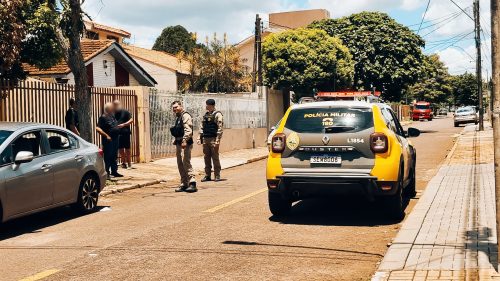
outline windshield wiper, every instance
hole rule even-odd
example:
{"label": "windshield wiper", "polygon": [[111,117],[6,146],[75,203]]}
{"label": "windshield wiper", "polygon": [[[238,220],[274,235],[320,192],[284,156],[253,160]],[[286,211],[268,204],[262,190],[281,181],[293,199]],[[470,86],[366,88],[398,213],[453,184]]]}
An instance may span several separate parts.
{"label": "windshield wiper", "polygon": [[338,126],[334,126],[324,127],[325,133],[332,133],[345,132],[353,130],[355,130],[355,127],[351,126],[347,126],[337,125]]}

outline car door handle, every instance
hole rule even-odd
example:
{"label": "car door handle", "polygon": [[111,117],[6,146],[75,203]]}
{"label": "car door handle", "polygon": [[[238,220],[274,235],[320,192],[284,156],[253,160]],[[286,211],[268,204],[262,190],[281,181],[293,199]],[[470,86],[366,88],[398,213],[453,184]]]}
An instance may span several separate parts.
{"label": "car door handle", "polygon": [[44,164],[43,166],[42,164],[41,171],[42,169],[45,173],[46,172],[50,171],[53,165],[49,164]]}
{"label": "car door handle", "polygon": [[74,159],[78,162],[82,161],[84,157],[80,155],[77,155],[77,157],[76,155]]}

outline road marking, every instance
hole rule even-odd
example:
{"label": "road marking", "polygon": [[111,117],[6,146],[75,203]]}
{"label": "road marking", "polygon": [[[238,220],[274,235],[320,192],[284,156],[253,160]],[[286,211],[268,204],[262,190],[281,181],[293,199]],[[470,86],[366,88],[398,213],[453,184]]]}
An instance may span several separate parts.
{"label": "road marking", "polygon": [[222,209],[230,206],[235,204],[252,197],[264,192],[268,190],[268,188],[263,188],[251,193],[244,196],[240,197],[228,202],[214,207],[204,211],[202,212],[206,213],[213,213]]}
{"label": "road marking", "polygon": [[60,271],[61,270],[55,269],[50,269],[36,274],[22,279],[19,281],[35,281],[43,279]]}

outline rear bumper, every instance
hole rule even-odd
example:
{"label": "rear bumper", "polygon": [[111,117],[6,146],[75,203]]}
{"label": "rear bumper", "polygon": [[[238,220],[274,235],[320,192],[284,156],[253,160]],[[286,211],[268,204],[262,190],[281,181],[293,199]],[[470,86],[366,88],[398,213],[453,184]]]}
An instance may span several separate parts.
{"label": "rear bumper", "polygon": [[474,123],[478,121],[478,119],[474,117],[469,117],[471,118],[456,118],[454,119],[454,123],[459,124],[470,123]]}
{"label": "rear bumper", "polygon": [[395,193],[396,182],[378,181],[377,177],[368,174],[322,173],[286,173],[277,177],[277,180],[268,180],[268,187],[270,192],[280,193],[285,198],[294,200],[298,200],[315,197],[342,195],[364,196],[371,200],[377,196],[391,195]]}
{"label": "rear bumper", "polygon": [[417,119],[428,119],[432,118],[432,115],[429,113],[413,113],[412,115],[412,119],[416,120]]}

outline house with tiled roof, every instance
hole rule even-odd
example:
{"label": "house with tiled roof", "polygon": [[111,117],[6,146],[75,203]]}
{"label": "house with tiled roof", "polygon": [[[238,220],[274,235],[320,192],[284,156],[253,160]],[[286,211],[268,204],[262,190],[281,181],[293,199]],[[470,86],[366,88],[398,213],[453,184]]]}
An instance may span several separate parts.
{"label": "house with tiled roof", "polygon": [[129,45],[122,45],[123,49],[143,67],[157,82],[156,89],[164,91],[175,92],[181,90],[183,82],[191,72],[191,67],[189,62],[185,60],[168,53],[164,52],[147,49]]}
{"label": "house with tiled roof", "polygon": [[117,28],[105,25],[91,21],[84,21],[85,29],[84,38],[94,40],[110,40],[115,41],[119,43],[123,43],[124,39],[129,39],[132,34],[127,31]]}
{"label": "house with tiled roof", "polygon": [[[82,39],[81,43],[82,53],[86,67],[89,86],[104,87],[135,86],[143,86],[154,87],[157,82],[151,75],[114,40],[96,40]],[[30,77],[52,82],[74,84],[74,77],[66,61],[62,60],[57,65],[47,69],[40,69],[31,65],[23,65],[24,69]]]}

